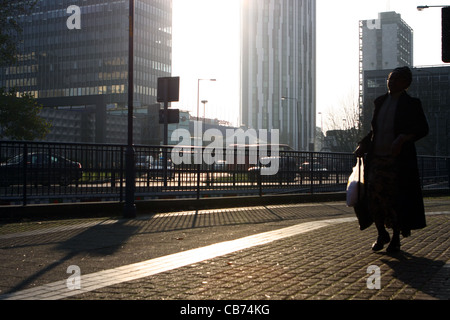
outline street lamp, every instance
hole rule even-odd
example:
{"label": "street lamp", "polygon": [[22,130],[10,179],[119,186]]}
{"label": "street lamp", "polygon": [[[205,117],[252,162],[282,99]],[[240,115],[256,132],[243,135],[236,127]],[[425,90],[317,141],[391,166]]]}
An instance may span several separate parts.
{"label": "street lamp", "polygon": [[442,8],[442,61],[445,63],[450,63],[450,5],[436,5],[432,6],[417,6],[417,10],[421,11],[425,9],[434,7],[441,8]]}
{"label": "street lamp", "polygon": [[197,110],[197,121],[199,118],[199,113],[200,97],[200,81],[208,81],[215,82],[218,80],[214,79],[198,79],[198,93]]}
{"label": "street lamp", "polygon": [[[202,122],[203,120],[203,126],[202,130],[206,129],[204,128],[206,123],[206,105],[208,102],[208,100],[202,100],[201,103],[203,104],[204,108],[204,116]],[[203,131],[201,132],[202,134],[203,136]]]}
{"label": "street lamp", "polygon": [[[204,113],[202,130],[205,130],[204,129],[206,122],[206,105],[208,102],[208,100],[203,100],[201,101],[204,107]],[[209,186],[210,180],[209,171],[207,171],[206,181]],[[201,131],[203,137],[203,131],[202,132]],[[202,145],[203,147],[203,142]]]}
{"label": "street lamp", "polygon": [[440,7],[440,8],[444,7],[448,7],[448,5],[434,5],[432,6],[417,6],[417,10],[420,11],[424,11],[422,10],[430,8],[435,7]]}
{"label": "street lamp", "polygon": [[206,118],[206,105],[208,102],[208,100],[202,100],[201,103],[203,104],[204,108],[204,115],[203,120],[207,119]]}
{"label": "street lamp", "polygon": [[321,130],[323,133],[323,113],[322,112],[318,112],[318,115],[320,115],[321,121]]}
{"label": "street lamp", "polygon": [[[200,116],[199,114],[200,96],[200,81],[206,81],[215,82],[218,80],[214,79],[198,79],[198,88],[197,105],[197,124],[199,121]],[[196,132],[197,138],[197,139],[201,139],[200,134],[202,132]],[[199,131],[199,129],[196,130]]]}
{"label": "street lamp", "polygon": [[133,111],[134,89],[134,21],[135,5],[134,0],[129,0],[129,50],[128,73],[128,142],[126,150],[126,178],[125,201],[124,210],[123,212],[124,218],[136,218],[136,207],[134,202],[135,186],[135,153],[133,145],[133,117],[134,109]]}

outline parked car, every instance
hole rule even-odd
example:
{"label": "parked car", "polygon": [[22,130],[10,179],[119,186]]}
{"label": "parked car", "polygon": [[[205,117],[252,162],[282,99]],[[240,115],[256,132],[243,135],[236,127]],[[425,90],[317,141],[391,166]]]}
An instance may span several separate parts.
{"label": "parked car", "polygon": [[66,186],[79,180],[82,176],[82,167],[81,163],[67,159],[61,156],[49,153],[29,153],[26,157],[22,154],[7,160],[7,162],[0,165],[0,184],[3,186],[8,186],[12,184],[23,184],[24,180],[24,173],[26,169],[26,183],[47,185],[54,184],[58,184],[62,186]]}
{"label": "parked car", "polygon": [[304,162],[299,168],[301,178],[324,179],[328,179],[329,175],[328,169],[324,167],[324,166],[317,162],[313,162],[312,164],[309,162]]}
{"label": "parked car", "polygon": [[135,167],[138,173],[139,172],[145,172],[150,169],[153,158],[152,156],[150,156],[140,155],[136,157],[136,162]]}
{"label": "parked car", "polygon": [[249,181],[254,182],[258,182],[258,177],[263,169],[268,166],[273,165],[273,161],[278,161],[278,171],[273,175],[261,175],[262,182],[290,182],[295,180],[297,175],[298,169],[296,159],[292,157],[281,157],[267,157],[261,158],[261,163],[270,163],[267,165],[253,166],[248,169],[248,175]]}
{"label": "parked car", "polygon": [[223,171],[227,170],[227,164],[225,160],[219,160],[216,162],[214,162],[212,166],[213,170],[218,171]]}
{"label": "parked car", "polygon": [[[163,155],[156,159],[152,156],[138,156],[136,159],[136,169],[139,175],[147,174],[149,178],[155,179],[159,177],[164,177],[164,160]],[[166,175],[168,179],[174,179],[174,167],[173,163],[171,159],[167,159],[167,175]]]}

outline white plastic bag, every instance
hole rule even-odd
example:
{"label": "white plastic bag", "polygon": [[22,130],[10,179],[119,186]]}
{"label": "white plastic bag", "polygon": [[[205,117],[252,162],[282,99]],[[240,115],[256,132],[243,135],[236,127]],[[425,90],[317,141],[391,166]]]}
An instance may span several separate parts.
{"label": "white plastic bag", "polygon": [[348,207],[354,207],[363,196],[364,188],[364,166],[363,159],[358,157],[357,162],[354,168],[352,173],[349,178],[347,186],[346,195],[346,201]]}

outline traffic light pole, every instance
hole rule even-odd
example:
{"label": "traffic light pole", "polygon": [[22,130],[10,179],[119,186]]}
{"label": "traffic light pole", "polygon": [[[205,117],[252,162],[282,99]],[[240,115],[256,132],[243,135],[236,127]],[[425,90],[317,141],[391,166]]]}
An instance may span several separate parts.
{"label": "traffic light pole", "polygon": [[425,9],[432,8],[442,8],[442,61],[445,63],[450,63],[450,6],[446,5],[435,5],[431,6],[417,6],[417,10],[421,11]]}
{"label": "traffic light pole", "polygon": [[442,8],[442,61],[445,63],[450,63],[450,6],[447,6]]}
{"label": "traffic light pole", "polygon": [[125,201],[124,211],[123,214],[124,218],[136,218],[136,209],[134,197],[135,197],[135,155],[133,139],[133,116],[134,112],[133,108],[134,92],[134,8],[135,10],[134,0],[129,0],[129,51],[128,74],[128,142],[126,152],[126,178]]}
{"label": "traffic light pole", "polygon": [[[167,77],[163,78],[158,78],[158,87],[157,102],[164,102],[163,117],[164,132],[163,161],[164,186],[167,187],[168,160],[168,135],[169,113],[169,102],[178,101],[179,99],[179,77]],[[175,122],[178,123],[179,119]]]}

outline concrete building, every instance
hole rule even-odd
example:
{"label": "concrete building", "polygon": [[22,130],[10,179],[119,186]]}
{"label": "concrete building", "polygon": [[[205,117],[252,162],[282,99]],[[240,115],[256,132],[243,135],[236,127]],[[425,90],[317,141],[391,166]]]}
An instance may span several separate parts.
{"label": "concrete building", "polygon": [[403,66],[413,66],[413,30],[401,17],[401,15],[395,12],[383,12],[378,14],[378,19],[360,21],[360,59],[359,63],[360,67],[360,106],[363,105],[364,72],[372,70],[381,70],[392,69]]}
{"label": "concrete building", "polygon": [[255,129],[280,130],[280,143],[288,144],[296,150],[313,150],[316,125],[316,83],[316,4],[314,0],[247,0],[242,2],[242,23],[241,84],[242,88],[240,109],[242,125]]}

